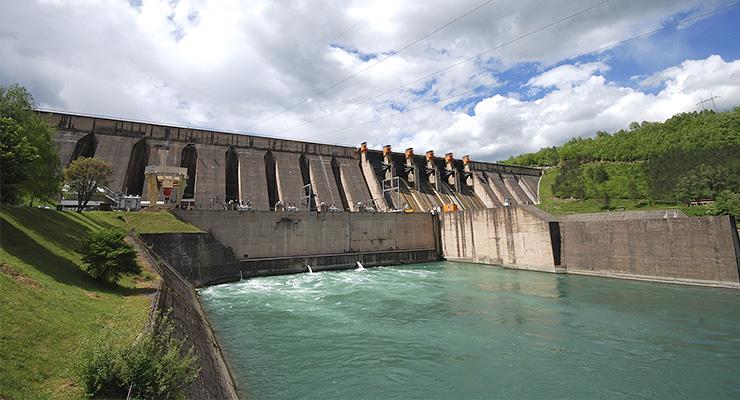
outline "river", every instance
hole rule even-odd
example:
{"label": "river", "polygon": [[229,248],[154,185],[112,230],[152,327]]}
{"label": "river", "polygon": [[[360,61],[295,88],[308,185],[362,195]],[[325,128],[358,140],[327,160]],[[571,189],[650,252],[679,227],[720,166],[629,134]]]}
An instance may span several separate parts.
{"label": "river", "polygon": [[201,289],[201,298],[242,392],[250,399],[366,399],[415,398],[423,399],[556,398],[740,398],[740,290],[695,287],[569,275],[558,275],[455,262],[425,264],[259,278]]}

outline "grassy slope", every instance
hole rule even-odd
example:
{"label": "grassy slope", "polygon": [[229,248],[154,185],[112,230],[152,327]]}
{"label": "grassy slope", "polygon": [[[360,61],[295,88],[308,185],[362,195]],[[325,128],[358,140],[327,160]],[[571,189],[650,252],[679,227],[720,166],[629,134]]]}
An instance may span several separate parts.
{"label": "grassy slope", "polygon": [[155,233],[178,232],[200,232],[198,228],[179,220],[172,214],[165,212],[152,212],[148,211],[140,212],[110,212],[95,211],[76,215],[89,216],[99,222],[126,228],[127,224],[133,228],[137,233]]}
{"label": "grassy slope", "polygon": [[[90,278],[80,267],[80,254],[75,251],[90,231],[116,226],[124,227],[126,223],[117,217],[123,213],[103,212],[77,213],[19,207],[1,206],[0,211],[1,233],[0,266],[0,398],[78,398],[83,394],[76,384],[72,365],[76,359],[76,354],[85,341],[97,336],[104,327],[110,327],[119,332],[119,337],[133,338],[142,328],[146,320],[156,278],[150,270],[137,277],[127,277],[118,285],[103,285]],[[139,232],[186,231],[198,231],[165,213],[126,213],[126,218]]]}
{"label": "grassy slope", "polygon": [[[559,172],[559,168],[551,168],[545,172],[540,184],[540,197],[541,203],[537,206],[545,211],[555,215],[578,213],[587,213],[602,212],[607,211],[603,208],[603,200],[595,199],[578,200],[572,199],[559,199],[554,196],[552,190],[552,185]],[[615,210],[621,207],[627,210],[669,210],[678,209],[689,215],[703,215],[704,211],[702,207],[687,207],[683,204],[667,203],[662,203],[650,204],[648,200],[634,199],[610,199],[610,209]]]}

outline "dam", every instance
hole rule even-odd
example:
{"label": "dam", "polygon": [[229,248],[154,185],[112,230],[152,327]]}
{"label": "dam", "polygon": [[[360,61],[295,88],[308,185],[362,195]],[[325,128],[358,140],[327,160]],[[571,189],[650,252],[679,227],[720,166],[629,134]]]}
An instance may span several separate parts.
{"label": "dam", "polygon": [[[390,146],[372,150],[366,143],[348,147],[62,113],[40,113],[56,131],[54,141],[63,167],[79,157],[97,157],[114,165],[107,193],[153,198],[145,181],[147,166],[181,167],[188,175],[174,205],[163,202],[177,218],[199,228],[200,232],[131,234],[159,269],[162,282],[155,308],[170,311],[182,337],[192,344],[203,372],[188,394],[193,398],[233,398],[237,395],[256,398],[332,398],[367,397],[367,386],[377,389],[374,397],[423,397],[428,398],[549,397],[737,397],[737,310],[740,284],[740,241],[733,216],[690,217],[676,211],[624,212],[555,216],[538,209],[541,170],[476,161],[449,153],[439,158],[431,150],[419,155],[411,148],[395,153]],[[574,375],[587,384],[572,385]]]}
{"label": "dam", "polygon": [[538,202],[538,181],[542,171],[538,169],[472,161],[466,156],[458,160],[449,152],[444,158],[435,156],[433,151],[426,151],[424,155],[415,154],[413,149],[406,149],[404,153],[392,152],[389,145],[380,150],[371,150],[364,144],[357,148],[161,125],[51,112],[42,112],[44,119],[57,130],[54,139],[63,167],[78,157],[93,157],[110,162],[114,168],[109,188],[122,194],[147,196],[143,173],[147,164],[187,168],[188,180],[181,196],[182,201],[198,209],[225,209],[228,202],[248,203],[253,210],[273,210],[282,206],[312,211],[322,204],[335,210],[357,212],[369,208],[379,211],[406,210],[425,212],[448,205],[460,210],[487,208],[505,203],[530,204]]}
{"label": "dam", "polygon": [[450,152],[439,158],[431,149],[420,155],[411,148],[395,153],[389,145],[373,150],[365,144],[349,147],[56,112],[39,112],[56,133],[53,139],[63,166],[80,157],[96,157],[114,165],[108,190],[116,194],[148,196],[143,172],[150,165],[181,167],[188,172],[174,211],[179,218],[204,230],[198,235],[150,235],[144,239],[197,287],[232,281],[245,277],[304,272],[311,266],[314,270],[354,268],[358,262],[368,266],[428,262],[444,259],[505,266],[510,268],[735,288],[740,287],[740,244],[733,216],[690,218],[679,212],[621,212],[554,217],[533,206],[539,202],[540,169],[473,161],[467,155],[458,159]]}

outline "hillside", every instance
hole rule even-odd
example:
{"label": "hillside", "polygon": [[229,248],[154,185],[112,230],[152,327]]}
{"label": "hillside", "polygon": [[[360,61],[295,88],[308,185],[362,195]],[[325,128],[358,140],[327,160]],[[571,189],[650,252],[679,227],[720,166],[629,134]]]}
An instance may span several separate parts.
{"label": "hillside", "polygon": [[88,340],[95,340],[104,327],[112,328],[123,338],[133,338],[141,331],[147,318],[152,295],[156,287],[156,274],[143,263],[144,271],[138,276],[127,276],[117,285],[106,285],[92,279],[81,268],[81,256],[76,250],[90,232],[115,226],[126,227],[125,217],[137,231],[148,232],[177,231],[198,231],[193,227],[180,221],[167,213],[123,213],[105,212],[77,213],[25,207],[1,206],[0,211],[1,235],[0,270],[0,352],[0,398],[80,398],[82,394],[76,382],[73,368],[78,352]]}
{"label": "hillside", "polygon": [[[548,167],[541,188],[542,208],[554,213],[573,212],[588,212],[619,208],[682,208],[692,214],[740,213],[740,120],[740,107],[720,113],[709,111],[679,114],[663,122],[633,122],[628,129],[613,133],[599,132],[592,138],[574,138],[561,146],[544,148],[537,152],[512,157],[502,162],[517,165]],[[687,205],[694,200],[716,200],[716,204],[688,209]]]}

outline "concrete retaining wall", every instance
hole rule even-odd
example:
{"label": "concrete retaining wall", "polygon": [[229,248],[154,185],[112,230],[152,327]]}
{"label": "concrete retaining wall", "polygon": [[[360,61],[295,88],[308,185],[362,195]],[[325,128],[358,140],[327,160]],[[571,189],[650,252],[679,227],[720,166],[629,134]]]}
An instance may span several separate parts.
{"label": "concrete retaining wall", "polygon": [[183,340],[192,347],[196,358],[196,367],[201,370],[196,381],[186,389],[186,399],[238,399],[237,389],[214,332],[203,309],[197,294],[192,286],[167,263],[157,259],[156,255],[144,245],[142,241],[136,240],[136,245],[139,251],[149,259],[151,264],[156,266],[161,278],[161,283],[154,308],[161,313],[167,313],[177,328],[174,333],[179,339]]}
{"label": "concrete retaining wall", "polygon": [[238,280],[242,277],[260,276],[306,272],[308,263],[314,271],[355,268],[357,261],[368,267],[439,260],[439,254],[434,220],[430,214],[333,213],[283,212],[239,211],[177,210],[176,214],[184,220],[206,231],[199,233],[140,234],[146,245],[170,264],[186,279],[197,287]]}
{"label": "concrete retaining wall", "polygon": [[730,217],[687,217],[681,213],[614,213],[607,215],[568,216],[559,220],[536,208],[529,206],[514,206],[483,210],[441,214],[441,237],[443,253],[447,259],[545,271],[595,275],[632,279],[729,287],[740,287],[740,246],[734,220]]}
{"label": "concrete retaining wall", "polygon": [[213,234],[216,239],[232,249],[237,258],[242,259],[288,257],[329,254],[379,252],[397,250],[426,250],[435,248],[433,220],[431,215],[423,213],[356,213],[276,212],[254,211],[244,212],[232,211],[228,212],[205,210],[176,210],[175,214],[185,221]]}
{"label": "concrete retaining wall", "polygon": [[401,250],[381,252],[354,253],[344,254],[329,254],[308,256],[256,259],[241,260],[241,271],[243,277],[278,275],[299,273],[308,271],[307,264],[314,271],[353,269],[357,267],[358,261],[364,267],[375,267],[379,266],[418,263],[437,261],[439,257],[437,250],[433,249],[426,250]]}
{"label": "concrete retaining wall", "polygon": [[546,218],[544,213],[534,211],[531,207],[521,206],[514,206],[491,209],[441,214],[441,233],[443,253],[446,259],[500,265],[517,268],[555,272],[559,269],[558,262],[558,248],[553,248],[551,235],[557,234],[557,221]]}
{"label": "concrete retaining wall", "polygon": [[627,278],[735,287],[739,286],[740,251],[734,219],[728,216],[713,217],[634,219],[590,220],[564,220],[560,222],[562,242],[562,263],[569,273],[591,274]]}
{"label": "concrete retaining wall", "polygon": [[231,251],[225,247],[209,233],[161,233],[157,234],[139,234],[147,246],[170,265],[174,267],[181,276],[197,287],[203,286],[215,282],[220,282],[239,279],[240,264]]}

